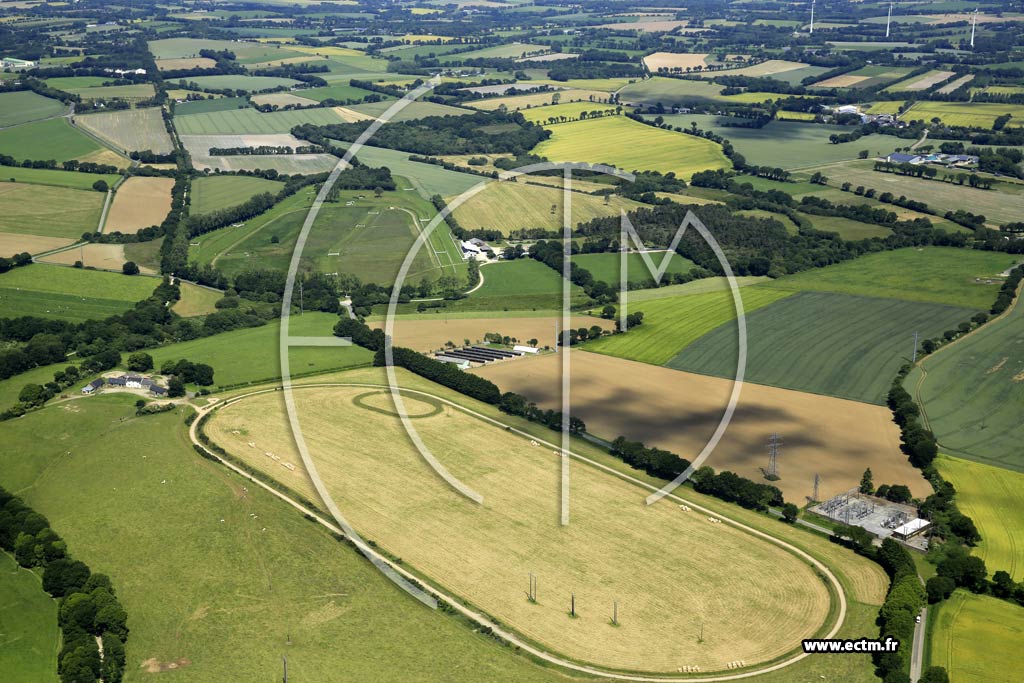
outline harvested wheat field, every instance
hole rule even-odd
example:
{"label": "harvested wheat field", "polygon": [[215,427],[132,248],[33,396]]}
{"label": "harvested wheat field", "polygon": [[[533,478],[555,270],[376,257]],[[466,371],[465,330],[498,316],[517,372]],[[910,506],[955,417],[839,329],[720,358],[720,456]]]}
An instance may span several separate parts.
{"label": "harvested wheat field", "polygon": [[158,59],[156,61],[157,68],[161,71],[167,71],[191,69],[211,69],[215,67],[216,63],[214,59],[203,57],[192,57],[190,58],[180,58]]}
{"label": "harvested wheat field", "polygon": [[269,93],[254,95],[250,98],[255,105],[268,105],[280,107],[284,107],[289,105],[310,106],[316,106],[320,102],[302,97],[288,93]]}
{"label": "harvested wheat field", "polygon": [[340,107],[332,107],[333,111],[343,118],[345,122],[351,123],[356,122],[375,119],[376,117],[344,107],[338,106]]}
{"label": "harvested wheat field", "polygon": [[[485,333],[496,333],[514,338],[520,343],[526,343],[532,339],[536,339],[540,347],[554,346],[556,322],[560,322],[560,316],[485,318],[448,318],[438,314],[426,319],[396,319],[394,330],[394,344],[425,352],[440,350],[449,341],[461,346],[467,339],[473,344],[481,342]],[[576,329],[583,327],[588,329],[595,325],[607,330],[614,329],[614,321],[588,316],[572,316],[572,327]],[[384,329],[384,321],[368,323],[373,328]]]}
{"label": "harvested wheat field", "polygon": [[74,240],[64,238],[0,232],[0,257],[7,258],[19,253],[27,252],[31,254],[36,254],[71,244]]}
{"label": "harvested wheat field", "polygon": [[[124,253],[124,245],[118,244],[102,244],[92,243],[75,248],[44,256],[38,259],[40,262],[57,264],[72,265],[81,260],[86,267],[120,272],[124,263],[128,260]],[[140,272],[150,274],[156,272],[151,269],[140,266]]]}
{"label": "harvested wheat field", "polygon": [[870,79],[870,76],[839,75],[813,84],[814,87],[833,88],[849,87]]}
{"label": "harvested wheat field", "polygon": [[662,69],[687,71],[697,68],[702,69],[707,66],[706,60],[708,53],[681,53],[655,52],[643,58],[644,63],[650,71],[655,73]]}
{"label": "harvested wheat field", "polygon": [[[786,443],[778,460],[780,480],[772,483],[782,490],[787,500],[802,505],[812,493],[815,473],[822,477],[821,496],[837,493],[857,485],[865,468],[871,467],[875,483],[908,484],[915,496],[926,497],[932,488],[899,450],[899,432],[886,407],[754,384],[744,384],[735,414],[724,436],[706,463],[716,470],[730,470],[755,481],[767,483],[760,468],[767,467],[767,438],[776,431]],[[708,441],[725,411],[733,381],[684,372],[577,350],[572,355],[572,410],[586,422],[588,431],[609,440],[621,435],[675,452],[692,461]],[[522,394],[544,407],[557,409],[560,402],[560,355],[553,354],[483,367],[473,371],[495,382],[503,390]]]}
{"label": "harvested wheat field", "polygon": [[[297,389],[294,395],[312,457],[335,502],[356,530],[415,570],[543,646],[569,658],[602,666],[641,671],[676,672],[682,666],[700,666],[702,671],[724,670],[737,659],[751,666],[793,653],[802,638],[829,631],[830,590],[814,568],[792,550],[729,524],[711,521],[706,513],[669,504],[646,506],[644,489],[579,462],[572,470],[571,524],[559,524],[559,459],[550,449],[426,397],[405,396],[406,409],[423,440],[453,475],[484,496],[481,506],[459,495],[431,471],[409,442],[393,412],[390,395],[374,387],[314,386]],[[240,400],[217,411],[205,431],[218,445],[308,497],[316,498],[297,454],[279,391]],[[537,576],[537,604],[525,596],[529,572]],[[610,623],[612,604],[618,601],[618,627]],[[571,593],[575,593],[576,619],[568,614]],[[704,643],[696,642],[704,623]]]}
{"label": "harvested wheat field", "polygon": [[127,234],[133,234],[144,228],[160,225],[167,216],[171,207],[171,192],[175,179],[159,177],[132,177],[123,182],[116,191],[104,228],[105,233],[121,232]]}

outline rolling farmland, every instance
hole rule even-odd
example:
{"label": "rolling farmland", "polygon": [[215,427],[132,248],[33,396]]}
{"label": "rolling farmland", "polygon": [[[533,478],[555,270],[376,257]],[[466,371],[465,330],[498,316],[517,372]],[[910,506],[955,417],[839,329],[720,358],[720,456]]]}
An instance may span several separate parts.
{"label": "rolling farmland", "polygon": [[998,275],[1018,261],[1019,257],[1000,253],[939,247],[904,249],[868,254],[851,261],[789,275],[771,282],[769,287],[787,291],[822,291],[874,297],[886,297],[987,310],[996,298],[999,284]]}
{"label": "rolling farmland", "polygon": [[104,232],[120,232],[126,234],[134,234],[144,228],[161,225],[171,209],[171,191],[174,185],[174,178],[152,177],[133,177],[128,179],[118,187],[104,226]]}
{"label": "rolling farmland", "polygon": [[3,167],[0,171],[0,180],[35,185],[46,185],[93,191],[92,187],[96,181],[103,180],[111,187],[121,176],[114,174],[98,174],[75,172],[51,169],[40,169],[17,167]]}
{"label": "rolling farmland", "polygon": [[31,91],[15,91],[0,94],[0,129],[51,117],[58,115],[64,111],[65,107],[60,101],[39,95]]}
{"label": "rolling farmland", "polygon": [[[829,135],[848,132],[844,127],[791,121],[772,121],[760,128],[727,127],[720,124],[728,122],[728,118],[710,115],[688,114],[664,115],[665,122],[688,129],[692,122],[696,122],[699,129],[712,131],[729,139],[737,150],[752,164],[793,169],[845,160],[856,159],[862,145],[836,145],[829,142]],[[898,141],[887,142],[870,138],[872,149],[880,145],[889,153],[898,145]],[[779,116],[792,114],[792,112],[779,112]],[[744,177],[738,182],[747,182],[748,178]]]}
{"label": "rolling farmland", "polygon": [[[534,185],[519,181],[489,182],[485,189],[474,195],[455,209],[454,216],[460,225],[467,229],[486,228],[500,230],[505,236],[517,230],[536,228],[560,231],[563,226],[563,209],[564,191],[559,188]],[[636,201],[613,196],[606,204],[605,198],[581,193],[571,193],[572,226],[605,216],[618,216],[622,210],[630,211],[642,206]]]}
{"label": "rolling farmland", "polygon": [[276,194],[283,186],[281,182],[257,177],[237,176],[211,176],[194,179],[191,188],[191,213],[197,215],[210,213],[241,204],[257,194],[265,192]]}
{"label": "rolling farmland", "polygon": [[922,413],[944,452],[986,464],[1024,472],[1024,458],[1021,454],[1020,445],[1024,430],[1016,412],[1005,407],[1018,405],[1024,394],[1024,350],[1018,342],[1024,334],[1024,307],[1018,302],[1004,318],[990,323],[956,343],[923,360],[908,377],[905,386],[923,408]]}
{"label": "rolling farmland", "polygon": [[1007,125],[1011,127],[1024,125],[1024,105],[1018,104],[987,103],[981,102],[960,102],[918,101],[905,117],[909,120],[922,120],[929,121],[934,117],[939,117],[945,124],[953,126],[976,126],[990,128],[995,119],[1003,114],[1010,113],[1013,117]]}
{"label": "rolling farmland", "polygon": [[[409,153],[390,149],[363,145],[355,157],[361,162],[374,167],[387,166],[393,174],[407,179],[423,199],[429,200],[434,195],[450,197],[463,193],[486,179],[476,175],[449,170],[433,164],[411,161]],[[347,149],[349,142],[333,141],[340,148]]]}
{"label": "rolling farmland", "polygon": [[0,275],[0,317],[15,317],[29,315],[75,321],[98,320],[124,312],[137,302],[151,295],[160,280],[151,278],[36,264],[15,269]]}
{"label": "rolling farmland", "polygon": [[1024,474],[967,460],[941,455],[936,461],[936,465],[943,478],[953,484],[956,490],[956,501],[959,509],[973,520],[982,538],[971,554],[983,558],[990,575],[999,570],[1008,572],[1016,582],[1024,578],[1024,545],[1021,540],[1024,529]]}
{"label": "rolling farmland", "polygon": [[[620,284],[621,255],[617,253],[574,254],[572,261],[591,273],[596,281],[604,281],[616,289]],[[677,254],[668,252],[656,252],[648,254],[656,269],[660,267],[664,258],[671,254],[662,282],[666,281],[671,274],[686,273],[697,266],[693,262]],[[626,269],[628,282],[642,283],[654,279],[647,267],[641,254],[631,252],[627,257]]]}
{"label": "rolling farmland", "polygon": [[[644,301],[629,306],[628,312],[644,312],[643,324],[625,334],[602,338],[584,345],[587,350],[657,365],[666,364],[683,349],[707,333],[735,318],[736,312],[731,291],[719,290],[708,292]],[[745,314],[749,315],[759,308],[786,297],[790,293],[760,287],[744,288],[741,293]]]}
{"label": "rolling farmland", "polygon": [[626,171],[641,170],[654,170],[662,173],[673,172],[678,176],[688,179],[694,172],[710,169],[721,169],[731,167],[719,145],[704,139],[654,128],[622,117],[606,117],[601,119],[573,122],[551,127],[552,136],[535,147],[533,153],[547,157],[553,161],[587,161],[612,165]]}
{"label": "rolling farmland", "polygon": [[[511,262],[494,264],[482,269],[484,284],[466,299],[448,303],[449,308],[460,310],[500,311],[519,310],[559,310],[562,305],[562,278],[556,271],[533,259],[519,259]],[[584,303],[587,299],[582,289],[572,284],[570,293],[573,303]]]}
{"label": "rolling farmland", "polygon": [[[182,431],[183,411],[136,419],[133,396],[101,396],[66,409],[51,407],[8,424],[0,460],[4,487],[25,491],[26,502],[48,518],[78,556],[96,571],[109,574],[131,618],[130,652],[139,652],[128,674],[138,679],[153,676],[136,664],[144,659],[159,664],[186,663],[179,672],[195,683],[219,683],[231,679],[253,680],[281,666],[280,643],[293,639],[288,651],[293,670],[319,680],[338,676],[337,648],[326,645],[343,641],[350,652],[366,649],[374,657],[346,656],[342,681],[384,680],[394,674],[394,662],[409,657],[438,672],[427,680],[475,683],[485,678],[496,683],[556,683],[562,676],[503,649],[495,649],[492,638],[473,633],[461,623],[411,603],[361,557],[266,492],[250,484],[246,494],[242,480],[198,458]],[[172,601],[154,585],[180,585]],[[132,532],[118,530],[119,520],[135,519]],[[149,441],[144,457],[124,457]],[[406,637],[396,640],[389,631],[398,622]],[[215,544],[182,542],[199,537],[215,540]],[[64,458],[70,444],[80,457]],[[167,633],[178,634],[170,644]],[[86,447],[101,442],[105,448]]]}
{"label": "rolling farmland", "polygon": [[0,550],[0,669],[14,680],[37,681],[41,683],[57,683],[57,655],[60,636],[57,624],[57,602],[44,592],[39,576],[31,571],[18,566],[13,557]]}
{"label": "rolling farmland", "polygon": [[276,88],[281,86],[292,87],[301,83],[293,79],[267,76],[232,75],[189,76],[188,82],[197,84],[200,88],[244,90],[250,92],[256,92]]}
{"label": "rolling farmland", "polygon": [[167,154],[173,151],[173,145],[164,123],[160,108],[152,108],[123,110],[77,116],[74,123],[83,128],[117,148],[128,152],[149,150],[157,154]]}
{"label": "rolling farmland", "polygon": [[[485,334],[496,333],[514,338],[523,344],[534,338],[540,347],[555,347],[555,325],[560,323],[560,314],[551,311],[544,317],[528,317],[524,315],[507,315],[503,317],[484,317],[468,314],[426,313],[421,316],[407,315],[396,317],[394,327],[394,344],[414,349],[424,353],[443,348],[448,341],[459,345],[468,339],[472,343],[481,343]],[[595,325],[607,330],[615,328],[613,321],[589,316],[577,315],[572,317],[572,329],[589,328]],[[384,329],[384,321],[377,320],[367,323],[373,328]]]}
{"label": "rolling farmland", "polygon": [[60,118],[24,124],[13,128],[0,130],[0,154],[7,154],[19,160],[32,159],[53,159],[60,162],[87,156],[102,149],[97,143],[70,125],[66,119]]}
{"label": "rolling farmland", "polygon": [[[643,490],[588,467],[576,466],[572,535],[557,533],[556,501],[533,494],[556,484],[558,461],[550,451],[458,411],[436,411],[433,403],[410,396],[405,399],[423,440],[442,453],[447,466],[489,501],[482,508],[458,497],[419,465],[419,454],[399,437],[401,430],[386,393],[362,388],[326,387],[302,389],[295,396],[305,417],[304,435],[325,481],[354,526],[405,563],[470,600],[475,605],[559,653],[603,666],[669,672],[690,661],[707,670],[725,669],[727,662],[742,656],[750,665],[782,655],[795,645],[798,634],[818,631],[828,616],[829,592],[809,567],[786,552],[727,525],[712,525],[700,514],[683,514],[675,505],[640,507]],[[214,440],[235,455],[308,497],[312,490],[303,470],[288,471],[263,454],[270,451],[286,462],[299,462],[278,396],[256,396],[218,411],[208,430]],[[677,637],[678,632],[692,629],[703,618],[709,633],[723,634],[700,645]],[[659,544],[662,535],[683,535],[702,546],[703,561],[695,563],[685,544]],[[540,577],[540,598],[534,605],[523,598],[522,578],[531,570]],[[622,628],[609,628],[607,610],[617,594]],[[700,569],[722,552],[733,558],[712,575]],[[748,620],[750,600],[773,605],[760,619]],[[568,619],[562,599],[575,590],[578,618]],[[602,556],[601,578],[577,570]],[[630,548],[629,554],[616,561],[608,548]],[[351,446],[342,451],[328,446],[340,439]]]}
{"label": "rolling farmland", "polygon": [[555,98],[560,104],[579,103],[592,104],[595,108],[599,108],[610,99],[608,93],[598,90],[568,89],[533,93],[504,97],[469,101],[466,105],[476,109],[490,111],[496,111],[503,105],[510,111],[528,111],[537,107],[551,106]]}
{"label": "rolling farmland", "polygon": [[[821,292],[800,292],[746,315],[748,342],[746,379],[752,382],[882,405],[897,369],[910,359],[915,331],[925,338],[937,336],[961,322],[968,321],[975,310],[951,306]],[[683,348],[667,365],[675,369],[730,378],[735,375],[737,359],[737,328],[729,321]],[[748,288],[743,294],[757,290]]]}
{"label": "rolling farmland", "polygon": [[987,683],[1002,679],[1006,673],[1016,669],[1019,663],[1019,644],[1024,636],[1024,608],[989,596],[972,594],[962,589],[954,592],[950,598],[939,606],[937,615],[931,617],[934,621],[931,646],[933,664],[945,667],[951,679],[959,683]]}
{"label": "rolling farmland", "polygon": [[286,134],[296,126],[308,123],[319,125],[343,123],[344,119],[330,108],[320,108],[292,111],[285,111],[263,114],[252,108],[228,109],[217,111],[190,114],[176,119],[174,124],[181,135],[221,135]]}
{"label": "rolling farmland", "polygon": [[[45,185],[32,185],[24,183],[0,182],[0,211],[2,230],[9,233],[69,239],[79,239],[83,233],[96,231],[106,194],[91,190],[75,189]],[[96,176],[84,176],[91,179]]]}
{"label": "rolling farmland", "polygon": [[[813,490],[814,474],[822,476],[821,495],[829,496],[857,485],[865,467],[871,468],[877,481],[905,483],[918,497],[931,494],[931,486],[899,451],[899,432],[887,407],[748,383],[743,386],[735,412],[727,430],[706,463],[717,471],[728,470],[760,483],[766,483],[762,469],[768,464],[764,442],[773,431],[784,435],[786,447],[778,463],[781,479],[770,483],[781,489],[787,501],[802,505]],[[690,461],[704,448],[724,414],[733,386],[733,380],[685,372],[574,349],[571,356],[571,413],[586,421],[588,432],[610,441],[620,435],[673,452]],[[490,365],[473,371],[495,382],[504,391],[520,393],[544,408],[561,409],[561,356],[550,354],[538,357]]]}

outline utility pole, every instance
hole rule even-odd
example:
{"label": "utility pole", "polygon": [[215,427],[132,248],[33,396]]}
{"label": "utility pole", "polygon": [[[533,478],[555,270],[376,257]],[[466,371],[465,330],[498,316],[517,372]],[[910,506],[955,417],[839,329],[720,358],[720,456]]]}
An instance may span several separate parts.
{"label": "utility pole", "polygon": [[914,336],[914,341],[912,355],[912,363],[916,363],[916,359],[918,347],[919,331],[915,331]]}
{"label": "utility pole", "polygon": [[301,279],[299,279],[300,301],[300,315],[302,315],[304,309],[303,302],[303,284]]}
{"label": "utility pole", "polygon": [[819,499],[820,476],[817,472],[814,477],[814,485],[812,501],[816,503]]}
{"label": "utility pole", "polygon": [[288,683],[288,669],[287,656],[283,654],[283,664],[284,670],[283,683]]}
{"label": "utility pole", "polygon": [[571,593],[571,615],[574,619],[576,617],[575,608],[575,597],[574,593]]}
{"label": "utility pole", "polygon": [[612,621],[613,625],[618,625],[617,616],[617,601],[613,601],[613,612]]}

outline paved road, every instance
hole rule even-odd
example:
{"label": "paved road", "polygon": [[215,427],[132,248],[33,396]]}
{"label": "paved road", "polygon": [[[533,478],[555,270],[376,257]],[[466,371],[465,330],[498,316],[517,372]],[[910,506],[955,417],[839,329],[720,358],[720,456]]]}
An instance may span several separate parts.
{"label": "paved road", "polygon": [[927,622],[927,608],[923,608],[920,614],[921,618],[921,622],[916,624],[913,638],[910,665],[910,677],[911,683],[917,683],[921,676],[923,664],[925,637]]}

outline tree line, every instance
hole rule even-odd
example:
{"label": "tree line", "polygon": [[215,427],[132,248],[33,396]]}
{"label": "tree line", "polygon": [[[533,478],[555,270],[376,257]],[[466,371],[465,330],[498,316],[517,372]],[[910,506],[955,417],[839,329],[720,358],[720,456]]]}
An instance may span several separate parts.
{"label": "tree line", "polygon": [[[58,659],[58,672],[62,683],[94,683],[100,678],[106,683],[119,683],[123,677],[125,662],[125,643],[129,634],[127,613],[119,601],[109,578],[105,575],[92,572],[84,562],[73,559],[64,540],[52,529],[48,520],[25,504],[21,499],[0,487],[0,548],[12,554],[20,566],[42,573],[42,589],[58,601],[58,622],[63,637]],[[101,639],[103,649],[102,657],[96,639]]]}

